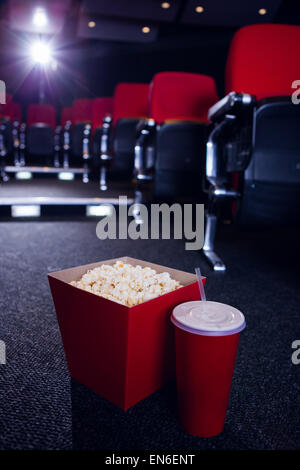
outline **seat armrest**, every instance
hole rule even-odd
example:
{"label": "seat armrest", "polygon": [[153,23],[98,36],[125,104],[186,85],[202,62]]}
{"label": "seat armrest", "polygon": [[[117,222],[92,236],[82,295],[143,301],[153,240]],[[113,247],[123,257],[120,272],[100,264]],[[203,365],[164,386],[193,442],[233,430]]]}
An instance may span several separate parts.
{"label": "seat armrest", "polygon": [[83,160],[87,160],[91,158],[90,150],[91,132],[91,125],[88,123],[86,123],[83,132],[82,151],[82,156]]}
{"label": "seat armrest", "polygon": [[135,159],[134,160],[134,167],[137,180],[151,180],[155,161],[155,146],[156,126],[156,122],[152,119],[147,119],[139,122],[137,129],[137,137],[134,152]]}
{"label": "seat armrest", "polygon": [[110,153],[110,140],[112,128],[112,117],[110,115],[104,116],[102,123],[102,130],[100,140],[100,160],[104,160],[103,161],[112,159],[111,158]]}
{"label": "seat armrest", "polygon": [[240,113],[253,108],[256,103],[256,99],[253,95],[242,93],[231,92],[223,98],[210,108],[208,112],[208,116],[209,120],[214,121],[219,121],[225,118],[225,116],[229,114],[238,116]]}
{"label": "seat armrest", "polygon": [[62,137],[63,143],[63,148],[65,151],[69,151],[70,147],[70,143],[71,133],[70,135],[71,129],[71,125],[72,127],[71,121],[66,121],[65,125],[64,125]]}
{"label": "seat armrest", "polygon": [[20,130],[20,125],[19,121],[15,120],[13,121],[12,130],[13,148],[16,149],[18,149],[20,144],[19,132]]}

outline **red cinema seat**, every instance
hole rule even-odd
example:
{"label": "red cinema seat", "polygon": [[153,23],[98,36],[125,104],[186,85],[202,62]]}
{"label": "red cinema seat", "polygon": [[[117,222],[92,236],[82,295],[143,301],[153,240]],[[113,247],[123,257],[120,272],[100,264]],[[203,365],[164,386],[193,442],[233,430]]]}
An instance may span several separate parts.
{"label": "red cinema seat", "polygon": [[102,127],[103,119],[106,115],[112,115],[113,113],[113,98],[109,97],[98,97],[100,98],[96,98],[93,100],[92,109],[92,127],[93,133],[95,133],[97,129]]}
{"label": "red cinema seat", "polygon": [[113,121],[113,170],[119,174],[128,177],[132,176],[134,163],[134,149],[137,132],[137,126],[140,121],[148,117],[149,113],[149,85],[142,83],[121,83],[116,86],[114,96]]}
{"label": "red cinema seat", "polygon": [[56,124],[56,115],[54,107],[48,104],[32,104],[28,106],[26,123],[27,125],[27,155],[32,162],[49,165],[54,153],[54,135]]}
{"label": "red cinema seat", "polygon": [[119,83],[115,89],[114,96],[114,100],[113,121],[115,125],[120,119],[124,119],[147,118],[149,113],[149,85],[142,83]]}
{"label": "red cinema seat", "polygon": [[208,108],[217,101],[217,93],[214,79],[205,75],[180,72],[162,72],[155,75],[150,87],[150,118],[153,120],[148,123],[148,132],[150,132],[149,125],[154,122],[158,125],[155,138],[155,164],[149,150],[149,141],[147,150],[148,154],[145,159],[143,145],[144,137],[148,140],[147,129],[143,129],[144,135],[140,135],[136,148],[136,155],[135,162],[137,179],[147,179],[147,174],[151,173],[151,167],[154,167],[153,191],[156,198],[169,199],[179,196],[189,196],[198,192],[201,187],[201,179],[204,173],[205,147],[208,125]]}
{"label": "red cinema seat", "polygon": [[13,145],[12,133],[13,125],[13,104],[12,97],[8,92],[6,95],[6,104],[0,104],[0,180],[4,181],[8,181],[9,178],[7,176],[4,169],[6,164],[11,163],[10,160],[11,160]]}
{"label": "red cinema seat", "polygon": [[61,116],[61,127],[64,128],[67,122],[72,122],[72,115],[73,111],[72,107],[65,107],[62,109]]}
{"label": "red cinema seat", "polygon": [[234,92],[255,95],[257,101],[266,98],[284,96],[290,96],[293,92],[292,83],[299,78],[299,61],[295,60],[295,56],[297,48],[296,44],[299,42],[299,26],[295,26],[274,24],[260,24],[258,25],[253,25],[242,28],[235,34],[231,44],[227,61],[225,78],[226,80],[226,93]]}
{"label": "red cinema seat", "polygon": [[10,154],[12,149],[12,140],[11,136],[13,119],[14,113],[14,106],[13,102],[12,97],[8,92],[6,95],[6,104],[0,104],[0,153],[3,157],[7,158]]}
{"label": "red cinema seat", "polygon": [[18,122],[20,124],[22,121],[22,111],[21,107],[19,103],[13,102],[13,120]]}
{"label": "red cinema seat", "polygon": [[48,104],[32,104],[28,107],[27,114],[27,125],[28,127],[41,124],[48,126],[54,130],[56,126],[55,110],[53,106]]}
{"label": "red cinema seat", "polygon": [[11,121],[13,120],[14,108],[14,106],[12,97],[13,96],[8,93],[6,93],[6,103],[4,104],[0,104],[0,119],[2,120],[6,120],[4,119]]}
{"label": "red cinema seat", "polygon": [[93,100],[88,98],[78,98],[80,99],[76,99],[73,103],[72,110],[72,121],[74,124],[83,123],[91,123],[92,119],[92,112]]}
{"label": "red cinema seat", "polygon": [[155,75],[151,84],[150,105],[150,117],[160,124],[171,120],[207,123],[208,119],[207,115],[209,109],[218,99],[215,82],[212,77],[204,75],[181,72],[162,72]]}
{"label": "red cinema seat", "polygon": [[300,66],[298,46],[300,39],[300,27],[276,24],[261,24],[243,27],[234,35],[230,48],[226,68],[226,89],[227,95],[210,109],[209,116],[214,124],[207,146],[206,177],[211,186],[209,192],[211,200],[206,225],[207,234],[204,252],[216,271],[226,267],[214,252],[214,234],[216,223],[216,208],[218,200],[228,199],[231,205],[232,197],[238,197],[239,201],[233,214],[236,220],[245,224],[267,224],[298,223],[300,217],[296,217],[295,202],[300,198],[300,179],[299,166],[300,144],[299,136],[300,122],[299,90]]}

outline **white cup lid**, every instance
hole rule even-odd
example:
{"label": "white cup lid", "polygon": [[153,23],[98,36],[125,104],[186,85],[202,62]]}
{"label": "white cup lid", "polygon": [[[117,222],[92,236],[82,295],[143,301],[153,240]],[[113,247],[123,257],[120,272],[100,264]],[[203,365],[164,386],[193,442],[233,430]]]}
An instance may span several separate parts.
{"label": "white cup lid", "polygon": [[246,327],[244,315],[237,309],[229,305],[217,302],[209,301],[191,301],[179,305],[174,308],[171,318],[171,321],[178,327],[184,330],[198,335],[215,336],[222,336],[234,334],[243,330]]}

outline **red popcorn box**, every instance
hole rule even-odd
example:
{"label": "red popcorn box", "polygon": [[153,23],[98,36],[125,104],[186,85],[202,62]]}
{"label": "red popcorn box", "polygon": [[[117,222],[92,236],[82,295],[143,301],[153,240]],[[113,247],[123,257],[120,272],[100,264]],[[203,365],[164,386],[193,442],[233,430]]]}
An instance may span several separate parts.
{"label": "red popcorn box", "polygon": [[[70,374],[70,376],[121,408],[126,410],[160,388],[175,376],[175,357],[174,334],[170,318],[173,308],[180,303],[199,299],[199,289],[195,275],[129,257],[122,257],[68,269],[48,274],[48,278],[57,316]],[[180,282],[183,287],[135,306],[129,307],[70,285],[70,281],[77,281],[89,270],[104,264],[113,265],[118,259],[129,264],[155,269],[158,273],[169,272],[171,278]]]}

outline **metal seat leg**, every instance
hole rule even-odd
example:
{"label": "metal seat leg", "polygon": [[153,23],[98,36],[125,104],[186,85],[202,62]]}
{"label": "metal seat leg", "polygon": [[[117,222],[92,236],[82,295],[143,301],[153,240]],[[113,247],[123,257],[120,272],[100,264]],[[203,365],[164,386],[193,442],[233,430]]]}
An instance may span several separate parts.
{"label": "metal seat leg", "polygon": [[203,253],[204,255],[215,271],[222,272],[226,272],[226,267],[224,263],[220,257],[215,253],[214,248],[215,232],[216,234],[217,217],[213,214],[207,214],[206,217],[205,238],[204,240]]}
{"label": "metal seat leg", "polygon": [[102,191],[106,191],[107,189],[107,169],[105,165],[102,165],[100,169],[100,190]]}

